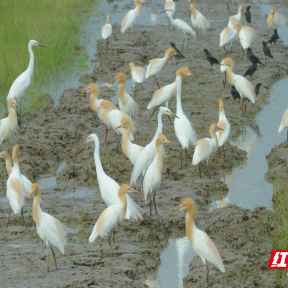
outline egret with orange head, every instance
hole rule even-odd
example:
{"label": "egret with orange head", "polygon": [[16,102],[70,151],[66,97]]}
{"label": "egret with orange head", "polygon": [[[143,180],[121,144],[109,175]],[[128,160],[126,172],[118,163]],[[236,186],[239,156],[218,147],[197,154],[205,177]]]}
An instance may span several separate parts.
{"label": "egret with orange head", "polygon": [[[139,66],[136,67],[135,63],[134,62],[130,62],[129,64],[129,68],[131,73],[132,79],[134,82],[134,89],[136,89],[136,84],[143,83],[143,82],[145,78],[145,73],[146,73],[145,69]],[[134,91],[134,95],[135,97],[135,93]]]}
{"label": "egret with orange head", "polygon": [[267,19],[268,29],[268,36],[270,31],[270,30],[274,31],[274,29],[278,29],[280,23],[284,25],[286,24],[287,20],[284,16],[276,12],[275,8],[271,8],[270,12]]}
{"label": "egret with orange head", "polygon": [[232,29],[234,29],[235,25],[238,21],[242,21],[242,16],[243,18],[245,8],[244,5],[240,5],[238,8],[237,13],[236,15],[232,16],[229,17],[228,27]]}
{"label": "egret with orange head", "polygon": [[109,38],[112,34],[112,27],[111,22],[110,15],[107,15],[106,18],[107,25],[106,23],[102,28],[102,38],[106,40],[107,50],[108,48],[109,42]]}

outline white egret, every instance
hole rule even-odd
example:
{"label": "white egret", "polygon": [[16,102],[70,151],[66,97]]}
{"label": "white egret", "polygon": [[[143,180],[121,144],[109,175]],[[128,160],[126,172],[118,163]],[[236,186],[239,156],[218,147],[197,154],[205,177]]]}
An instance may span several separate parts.
{"label": "white egret", "polygon": [[30,61],[27,70],[20,74],[13,83],[10,89],[8,94],[7,99],[8,100],[12,98],[21,103],[22,105],[22,99],[25,92],[29,87],[31,84],[33,78],[34,68],[34,55],[32,47],[34,46],[45,47],[37,42],[36,40],[30,40],[28,45],[28,49],[30,56]]}
{"label": "white egret", "polygon": [[287,20],[284,16],[280,14],[275,11],[275,8],[271,8],[270,12],[267,19],[268,29],[268,36],[270,31],[270,30],[274,31],[274,29],[278,29],[280,24],[280,23],[284,25],[286,24]]}
{"label": "white egret", "polygon": [[106,40],[106,45],[108,50],[109,38],[112,34],[112,28],[110,16],[111,15],[107,15],[106,18],[107,25],[106,23],[102,28],[102,38]]}
{"label": "white egret", "polygon": [[256,33],[254,29],[248,26],[243,26],[241,21],[238,22],[241,29],[239,33],[239,37],[242,48],[243,48],[242,53],[242,58],[243,60],[244,50],[245,50],[251,46],[252,42],[255,38]]}
{"label": "white egret", "polygon": [[127,194],[132,192],[137,193],[141,193],[133,189],[127,184],[123,184],[118,190],[118,198],[121,200],[116,204],[114,204],[106,208],[101,214],[97,221],[89,238],[90,243],[94,242],[98,236],[101,237],[101,241],[100,241],[98,257],[100,257],[102,244],[103,242],[103,238],[108,235],[108,241],[112,251],[115,256],[115,253],[111,243],[111,239],[108,233],[113,230],[117,224],[123,221],[127,212]]}
{"label": "white egret", "polygon": [[[288,108],[287,108],[282,117],[282,118],[279,129],[278,130],[279,134],[280,133],[287,127],[288,127]],[[287,143],[288,141],[288,129],[287,131]]]}
{"label": "white egret", "polygon": [[142,84],[145,78],[145,73],[146,73],[145,69],[139,66],[137,68],[134,62],[130,62],[129,64],[129,68],[131,73],[132,79],[134,82],[134,97],[135,95],[136,83],[140,83]]}
{"label": "white egret", "polygon": [[225,47],[225,45],[231,44],[231,53],[232,51],[232,47],[234,40],[238,38],[241,27],[241,22],[236,22],[234,25],[234,29],[228,27],[224,28],[220,35],[220,40],[219,47],[223,47],[226,53],[227,53],[227,51]]}
{"label": "white egret", "polygon": [[221,272],[225,273],[225,268],[222,261],[221,257],[215,245],[209,236],[204,232],[196,227],[194,220],[196,213],[196,207],[195,203],[192,199],[188,198],[186,199],[182,199],[180,205],[171,211],[179,210],[187,212],[186,217],[185,224],[186,230],[186,234],[191,243],[195,253],[199,256],[206,267],[206,281],[208,284],[209,276],[209,271],[208,267],[207,262],[210,262],[216,266]]}
{"label": "white egret", "polygon": [[124,73],[117,73],[115,78],[109,82],[115,82],[115,81],[119,82],[118,93],[119,97],[119,101],[118,104],[121,111],[122,111],[131,117],[133,117],[137,114],[138,106],[138,105],[134,99],[126,92],[124,88],[126,83],[126,77]]}
{"label": "white egret", "polygon": [[209,131],[211,138],[203,138],[197,141],[193,156],[192,163],[192,165],[197,165],[199,162],[199,176],[201,179],[201,161],[207,160],[207,170],[209,177],[210,178],[211,178],[209,170],[208,162],[210,157],[212,153],[217,151],[219,145],[218,140],[216,133],[217,129],[222,130],[224,129],[219,127],[218,127],[216,123],[212,123],[210,126]]}
{"label": "white egret", "polygon": [[242,21],[242,19],[244,12],[245,8],[244,5],[240,5],[238,8],[237,13],[236,15],[232,16],[229,17],[228,27],[232,29],[234,29],[235,25],[238,21]]}
{"label": "white egret", "polygon": [[175,2],[172,0],[166,0],[165,5],[165,10],[168,17],[169,29],[170,32],[170,17],[172,17],[173,18],[175,13],[176,7]]}
{"label": "white egret", "polygon": [[161,184],[162,175],[163,161],[163,156],[161,146],[161,144],[168,143],[175,145],[175,144],[171,142],[161,133],[160,133],[158,138],[156,142],[156,152],[154,158],[152,162],[148,168],[143,180],[143,190],[145,201],[146,204],[149,196],[150,200],[150,217],[152,214],[151,208],[152,204],[152,197],[153,199],[155,210],[155,212],[158,216],[155,199],[156,193],[159,189]]}
{"label": "white egret", "polygon": [[181,97],[181,77],[177,75],[176,79],[177,89],[177,109],[176,113],[177,117],[174,121],[174,128],[176,136],[181,145],[180,150],[181,165],[180,170],[182,169],[182,149],[186,150],[185,151],[186,157],[186,167],[187,165],[187,151],[191,142],[192,145],[195,145],[197,140],[197,135],[190,121],[185,114],[182,108]]}
{"label": "white egret", "polygon": [[16,131],[17,131],[18,125],[17,112],[16,114],[15,106],[21,107],[20,106],[13,98],[10,98],[7,103],[8,109],[8,117],[4,118],[0,120],[0,145],[3,143],[8,142]]}
{"label": "white egret", "polygon": [[64,227],[60,221],[47,213],[42,211],[40,206],[41,196],[39,184],[35,183],[31,185],[31,191],[29,197],[33,196],[33,210],[32,208],[33,219],[36,224],[37,233],[43,242],[45,242],[47,247],[47,272],[49,272],[49,246],[52,252],[56,268],[58,271],[55,254],[52,245],[56,246],[60,251],[63,255],[65,252],[65,245],[67,244],[66,233]]}

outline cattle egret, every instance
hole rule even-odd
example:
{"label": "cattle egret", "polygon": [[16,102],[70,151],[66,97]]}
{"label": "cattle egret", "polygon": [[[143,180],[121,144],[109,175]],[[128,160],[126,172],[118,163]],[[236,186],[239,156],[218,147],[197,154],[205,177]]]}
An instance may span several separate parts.
{"label": "cattle egret", "polygon": [[107,15],[106,20],[107,24],[105,24],[102,28],[102,38],[106,40],[107,49],[108,49],[109,39],[109,38],[112,34],[112,27],[110,17],[110,15]]}
{"label": "cattle egret", "polygon": [[[288,127],[288,108],[287,108],[282,117],[282,118],[279,129],[278,130],[278,131],[280,134],[283,130],[284,129],[287,127]],[[287,143],[288,141],[288,129],[287,131]]]}

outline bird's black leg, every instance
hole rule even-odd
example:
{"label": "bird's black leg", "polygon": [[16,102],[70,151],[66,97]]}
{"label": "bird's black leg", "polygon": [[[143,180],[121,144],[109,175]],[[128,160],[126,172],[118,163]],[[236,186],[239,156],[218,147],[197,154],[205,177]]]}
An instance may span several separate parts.
{"label": "bird's black leg", "polygon": [[53,256],[56,268],[57,271],[58,269],[58,267],[57,266],[55,254],[53,249],[52,246],[50,246]]}
{"label": "bird's black leg", "polygon": [[287,143],[288,141],[288,129],[287,131]]}
{"label": "bird's black leg", "polygon": [[21,214],[23,221],[25,227],[25,222],[24,217],[23,206],[21,210]]}
{"label": "bird's black leg", "polygon": [[180,147],[180,157],[181,161],[180,170],[182,169],[182,147]]}
{"label": "bird's black leg", "polygon": [[113,237],[112,236],[113,243],[115,243],[115,239],[116,231],[115,226],[112,231]]}
{"label": "bird's black leg", "polygon": [[201,161],[199,164],[199,178],[201,178]]}
{"label": "bird's black leg", "polygon": [[155,198],[156,194],[156,192],[153,197],[154,206],[156,215],[159,216],[158,212],[157,211]]}
{"label": "bird's black leg", "polygon": [[160,89],[160,86],[157,79],[156,75],[155,74],[155,79],[159,89]]}
{"label": "bird's black leg", "polygon": [[244,111],[244,115],[246,115],[246,100],[245,102]]}
{"label": "bird's black leg", "polygon": [[186,159],[186,166],[188,166],[187,161],[187,148],[185,149]]}
{"label": "bird's black leg", "polygon": [[227,55],[227,49],[226,51],[225,44],[223,47]]}
{"label": "bird's black leg", "polygon": [[98,258],[100,258],[102,245],[103,243],[103,239],[101,239],[99,246]]}
{"label": "bird's black leg", "polygon": [[209,177],[210,180],[211,178],[209,170],[209,165],[207,160],[207,166],[206,166]]}
{"label": "bird's black leg", "polygon": [[[8,225],[10,222],[11,208],[11,206],[10,206],[8,219],[7,224],[7,228],[8,226]],[[287,129],[287,131],[288,131],[288,130]]]}
{"label": "bird's black leg", "polygon": [[149,121],[150,121],[152,117],[155,112],[160,106],[159,104],[154,110],[151,115],[149,119]]}
{"label": "bird's black leg", "polygon": [[152,215],[152,210],[151,205],[152,205],[151,192],[150,195],[150,218]]}
{"label": "bird's black leg", "polygon": [[206,263],[206,283],[208,283],[209,279],[209,271],[207,263],[207,260]]}
{"label": "bird's black leg", "polygon": [[49,246],[47,246],[47,273],[49,273]]}
{"label": "bird's black leg", "polygon": [[182,52],[185,40],[184,38],[182,45],[181,52]]}

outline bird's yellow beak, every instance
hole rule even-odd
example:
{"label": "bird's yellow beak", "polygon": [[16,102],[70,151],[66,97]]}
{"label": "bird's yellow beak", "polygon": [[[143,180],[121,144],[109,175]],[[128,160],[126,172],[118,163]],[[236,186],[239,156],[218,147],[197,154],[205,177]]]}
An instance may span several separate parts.
{"label": "bird's yellow beak", "polygon": [[178,56],[182,56],[180,53],[176,52],[176,53]]}
{"label": "bird's yellow beak", "polygon": [[98,107],[93,110],[93,111],[97,111],[101,106],[100,104]]}
{"label": "bird's yellow beak", "polygon": [[84,90],[79,93],[82,94],[87,92],[92,88],[88,88]]}
{"label": "bird's yellow beak", "polygon": [[218,129],[224,131],[224,129],[220,127],[217,127]]}
{"label": "bird's yellow beak", "polygon": [[219,68],[221,66],[225,65],[227,63],[225,62],[221,64],[217,67]]}
{"label": "bird's yellow beak", "polygon": [[176,118],[180,119],[178,116],[173,113],[169,111],[168,112],[169,114]]}
{"label": "bird's yellow beak", "polygon": [[21,107],[17,102],[13,102],[13,104],[19,107]]}
{"label": "bird's yellow beak", "polygon": [[35,189],[33,191],[32,189],[30,193],[28,197],[29,199],[35,191]]}
{"label": "bird's yellow beak", "polygon": [[195,75],[190,72],[188,72],[189,75],[195,77],[197,77]]}
{"label": "bird's yellow beak", "polygon": [[170,144],[175,145],[174,143],[166,139],[165,141]]}
{"label": "bird's yellow beak", "polygon": [[83,144],[87,144],[90,139],[88,136],[85,141],[84,140]]}
{"label": "bird's yellow beak", "polygon": [[115,130],[116,130],[124,126],[125,124],[126,123],[122,124],[116,127]]}
{"label": "bird's yellow beak", "polygon": [[174,211],[175,211],[184,207],[186,206],[184,205],[180,205],[171,210]]}
{"label": "bird's yellow beak", "polygon": [[129,188],[130,191],[136,193],[140,194],[142,193],[138,191],[131,188]]}
{"label": "bird's yellow beak", "polygon": [[121,78],[117,77],[113,79],[109,82],[113,82],[112,83],[120,79]]}

